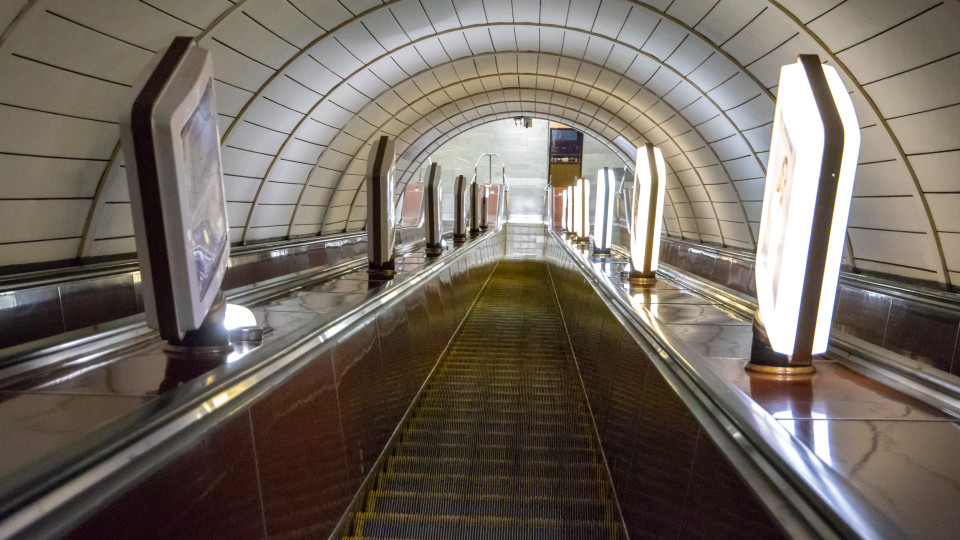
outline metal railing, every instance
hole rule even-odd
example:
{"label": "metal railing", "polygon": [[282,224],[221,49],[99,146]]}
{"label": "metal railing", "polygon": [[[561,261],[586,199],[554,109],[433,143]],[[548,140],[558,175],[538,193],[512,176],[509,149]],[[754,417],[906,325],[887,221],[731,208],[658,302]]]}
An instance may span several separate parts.
{"label": "metal railing", "polygon": [[505,165],[502,159],[498,153],[484,153],[480,155],[474,167],[474,174],[470,183],[477,182],[479,173],[479,165],[485,157],[488,161],[488,181],[486,185],[493,185],[493,165],[492,161],[494,157],[499,161],[501,170],[501,184],[503,185],[502,196],[498,196],[497,222],[494,226],[498,226],[507,219],[507,214],[508,208],[507,204],[508,194],[510,189],[505,174]]}

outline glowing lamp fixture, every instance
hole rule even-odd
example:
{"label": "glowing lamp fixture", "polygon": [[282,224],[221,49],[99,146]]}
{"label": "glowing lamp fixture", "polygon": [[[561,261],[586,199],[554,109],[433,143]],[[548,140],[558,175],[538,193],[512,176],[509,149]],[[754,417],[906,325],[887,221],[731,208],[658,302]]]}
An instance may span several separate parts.
{"label": "glowing lamp fixture", "polygon": [[594,243],[593,254],[601,256],[609,255],[611,251],[615,193],[615,180],[613,171],[605,167],[598,171],[594,232]]}
{"label": "glowing lamp fixture", "polygon": [[576,236],[575,218],[574,215],[575,204],[574,187],[569,185],[566,189],[568,204],[566,210],[567,233],[571,238]]}
{"label": "glowing lamp fixture", "polygon": [[640,286],[650,285],[656,282],[655,273],[658,267],[661,226],[663,211],[666,173],[664,160],[661,150],[647,143],[637,151],[636,175],[634,183],[632,222],[630,234],[631,265],[632,269],[629,275],[629,283]]}
{"label": "glowing lamp fixture", "polygon": [[754,322],[754,342],[750,369],[783,373],[812,372],[811,356],[826,351],[828,341],[860,142],[860,133],[852,101],[835,68],[822,65],[817,55],[801,55],[796,63],[782,67],[773,125],[756,262],[756,282],[759,305],[758,320]]}
{"label": "glowing lamp fixture", "polygon": [[574,190],[574,221],[576,234],[578,243],[588,243],[590,231],[589,216],[589,205],[590,185],[587,179],[581,178],[577,180]]}
{"label": "glowing lamp fixture", "polygon": [[264,328],[258,327],[256,318],[251,310],[245,307],[239,305],[227,303],[226,305],[222,324],[229,334],[230,343],[249,342],[261,342],[263,338]]}

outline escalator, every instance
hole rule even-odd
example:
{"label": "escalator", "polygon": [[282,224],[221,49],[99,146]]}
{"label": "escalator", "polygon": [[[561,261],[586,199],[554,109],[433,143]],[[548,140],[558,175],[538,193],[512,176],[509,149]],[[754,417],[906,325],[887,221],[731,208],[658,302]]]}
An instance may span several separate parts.
{"label": "escalator", "polygon": [[544,261],[506,261],[502,261],[445,355],[393,447],[372,488],[365,494],[344,537],[348,538],[626,538],[608,474],[595,439],[593,426]]}

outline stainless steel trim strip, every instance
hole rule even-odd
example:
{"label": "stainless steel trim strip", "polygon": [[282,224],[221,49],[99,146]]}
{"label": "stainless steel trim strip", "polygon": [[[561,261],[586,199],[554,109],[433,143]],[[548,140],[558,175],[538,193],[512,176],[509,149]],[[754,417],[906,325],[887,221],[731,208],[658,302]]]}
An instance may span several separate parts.
{"label": "stainless steel trim strip", "polygon": [[[208,432],[285,382],[319,353],[327,349],[385,307],[403,299],[406,295],[473,251],[504,232],[500,229],[468,242],[461,248],[429,261],[421,270],[405,281],[387,283],[381,293],[339,317],[298,335],[291,335],[257,349],[238,361],[178,387],[156,403],[124,416],[92,434],[82,442],[26,472],[12,484],[0,487],[0,537],[42,538],[62,534],[83,517],[106,502],[112,493],[136,482],[179,453],[197,442]],[[38,471],[54,468],[55,472],[42,475]],[[55,513],[57,519],[42,519]]]}
{"label": "stainless steel trim strip", "polygon": [[848,481],[823,463],[815,453],[779,426],[772,416],[743,394],[737,392],[710,367],[703,358],[646,311],[635,311],[625,291],[594,271],[579,253],[551,231],[551,239],[560,244],[604,302],[640,345],[722,450],[792,537],[803,538],[859,537],[872,538],[908,538],[905,534],[874,506],[864,499]]}

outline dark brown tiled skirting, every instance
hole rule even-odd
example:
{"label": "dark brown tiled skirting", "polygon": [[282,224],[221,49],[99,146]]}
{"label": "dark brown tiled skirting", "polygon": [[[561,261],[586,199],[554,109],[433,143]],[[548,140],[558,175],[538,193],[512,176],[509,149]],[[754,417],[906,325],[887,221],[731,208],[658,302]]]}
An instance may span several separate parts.
{"label": "dark brown tiled skirting", "polygon": [[624,517],[631,538],[678,538],[711,537],[780,538],[781,533],[755,496],[631,335],[623,327],[558,245],[548,245],[550,269],[577,362]]}

